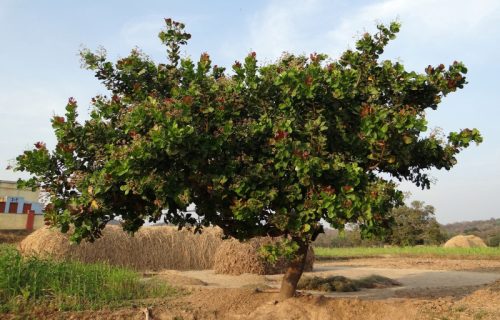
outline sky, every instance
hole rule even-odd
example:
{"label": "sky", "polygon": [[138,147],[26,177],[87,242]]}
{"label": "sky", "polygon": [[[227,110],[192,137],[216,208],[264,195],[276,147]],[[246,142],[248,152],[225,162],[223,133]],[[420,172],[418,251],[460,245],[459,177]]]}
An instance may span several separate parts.
{"label": "sky", "polygon": [[497,78],[500,74],[500,0],[381,0],[377,1],[341,0],[167,1],[142,1],[108,0],[68,1],[0,0],[0,180],[15,180],[26,175],[5,168],[20,154],[38,141],[46,141],[49,147],[56,145],[49,119],[55,114],[63,114],[68,97],[73,97],[79,102],[81,119],[87,118],[91,97],[107,92],[90,71],[82,69],[78,53],[82,48],[97,49],[104,46],[111,61],[126,56],[133,48],[138,47],[157,62],[166,61],[166,53],[157,36],[163,25],[163,19],[169,17],[185,23],[192,38],[182,54],[197,59],[202,52],[208,52],[215,64],[230,67],[235,60],[242,60],[250,51],[256,51],[260,63],[275,61],[284,51],[298,54],[325,53],[335,60],[345,49],[354,48],[355,39],[363,33],[375,30],[376,24],[397,20],[403,25],[398,38],[389,44],[382,58],[401,61],[407,69],[422,72],[429,65],[450,64],[456,60],[463,61],[468,68],[468,85],[463,89],[446,97],[438,109],[427,114],[430,128],[440,127],[446,132],[475,127],[483,133],[484,141],[480,146],[473,145],[458,156],[458,164],[450,171],[430,171],[435,181],[430,190],[421,190],[404,181],[399,188],[412,194],[409,200],[419,200],[435,207],[437,220],[442,223],[493,218],[500,218],[500,167],[500,91]]}

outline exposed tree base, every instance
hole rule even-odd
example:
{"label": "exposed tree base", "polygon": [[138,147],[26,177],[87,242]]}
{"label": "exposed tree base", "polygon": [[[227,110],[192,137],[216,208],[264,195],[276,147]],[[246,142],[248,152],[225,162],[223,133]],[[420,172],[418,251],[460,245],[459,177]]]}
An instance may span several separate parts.
{"label": "exposed tree base", "polygon": [[297,285],[304,270],[308,248],[309,244],[300,240],[294,239],[299,245],[297,256],[292,260],[283,277],[280,292],[280,299],[283,300],[294,297],[296,291]]}

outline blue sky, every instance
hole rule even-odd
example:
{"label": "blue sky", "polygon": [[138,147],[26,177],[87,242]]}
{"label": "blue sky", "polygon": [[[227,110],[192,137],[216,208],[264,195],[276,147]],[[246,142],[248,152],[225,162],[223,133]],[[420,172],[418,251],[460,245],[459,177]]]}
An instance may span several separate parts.
{"label": "blue sky", "polygon": [[428,65],[449,64],[456,60],[463,60],[469,69],[468,84],[465,89],[447,97],[437,111],[429,113],[430,127],[441,127],[446,132],[468,127],[479,127],[486,141],[478,147],[472,146],[459,156],[459,164],[449,172],[432,171],[437,183],[429,190],[422,191],[404,182],[401,188],[412,193],[412,199],[422,200],[435,207],[438,221],[444,223],[466,220],[500,218],[500,207],[497,202],[500,197],[500,110],[500,91],[498,87],[500,40],[500,1],[492,0],[411,0],[351,1],[346,0],[196,1],[52,1],[0,0],[0,180],[15,180],[22,174],[4,169],[17,155],[37,141],[45,141],[52,147],[55,141],[48,119],[54,114],[62,114],[68,97],[76,97],[83,119],[86,115],[91,97],[106,92],[90,72],[80,68],[78,53],[82,47],[93,49],[103,46],[112,60],[126,55],[136,46],[157,61],[165,60],[165,49],[156,37],[163,24],[163,17],[169,17],[185,22],[188,30],[193,36],[184,54],[197,58],[201,52],[207,51],[217,65],[230,66],[234,60],[242,60],[249,51],[256,51],[260,62],[273,61],[284,51],[300,53],[323,52],[335,59],[345,49],[352,48],[357,35],[375,29],[376,23],[400,20],[402,29],[397,39],[390,44],[383,58],[401,60],[407,68],[421,72]]}

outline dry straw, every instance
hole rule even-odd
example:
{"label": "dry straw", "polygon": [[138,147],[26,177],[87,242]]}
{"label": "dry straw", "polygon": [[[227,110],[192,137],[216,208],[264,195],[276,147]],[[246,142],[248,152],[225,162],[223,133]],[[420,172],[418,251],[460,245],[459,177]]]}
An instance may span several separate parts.
{"label": "dry straw", "polygon": [[444,245],[445,248],[451,248],[458,247],[462,248],[481,247],[487,247],[487,246],[482,239],[476,236],[472,235],[459,235],[454,237],[447,241]]}
{"label": "dry straw", "polygon": [[68,235],[52,229],[44,228],[37,230],[22,241],[19,246],[21,252],[26,255],[35,255],[53,258],[59,260],[75,260],[87,263],[103,262],[119,266],[123,266],[138,270],[156,270],[163,269],[192,270],[211,269],[213,265],[213,258],[216,250],[222,241],[222,231],[217,228],[205,228],[201,234],[195,234],[191,231],[187,230],[178,231],[174,226],[142,227],[134,236],[130,236],[117,226],[107,226],[103,232],[103,237],[93,243],[70,244]]}
{"label": "dry straw", "polygon": [[[222,240],[222,230],[218,228],[205,228],[201,234],[196,234],[186,229],[179,231],[174,227],[167,226],[151,227],[143,227],[133,236],[128,235],[119,226],[107,226],[103,232],[103,237],[92,243],[70,244],[69,235],[60,233],[57,229],[42,228],[34,232],[23,240],[18,246],[23,255],[33,255],[60,260],[74,260],[86,263],[102,262],[118,266],[122,266],[142,271],[167,269],[184,270],[194,270],[215,269],[216,273],[237,275],[242,273],[269,274],[283,273],[286,266],[286,260],[281,259],[274,266],[267,262],[260,257],[259,250],[262,245],[271,243],[278,240],[269,237],[261,238],[255,238],[246,242],[240,242],[234,239]],[[305,271],[313,270],[314,253],[311,247],[308,254]]]}
{"label": "dry straw", "polygon": [[[263,259],[259,254],[259,250],[262,245],[269,244],[278,240],[268,237],[262,238],[256,238],[243,242],[233,239],[223,241],[215,253],[214,266],[215,273],[238,275],[245,273],[260,274],[274,274],[283,273],[287,266],[287,262],[284,258],[279,259],[277,263],[273,265]],[[304,271],[312,271],[314,259],[314,251],[310,246],[306,259],[306,263]]]}

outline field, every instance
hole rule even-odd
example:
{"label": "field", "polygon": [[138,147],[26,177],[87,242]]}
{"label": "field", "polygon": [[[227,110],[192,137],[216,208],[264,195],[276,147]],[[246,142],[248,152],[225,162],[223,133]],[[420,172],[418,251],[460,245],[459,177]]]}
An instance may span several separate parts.
{"label": "field", "polygon": [[418,246],[414,247],[365,247],[343,248],[332,248],[316,247],[315,250],[316,255],[324,259],[333,258],[349,258],[372,257],[394,256],[407,257],[426,257],[437,258],[460,259],[500,259],[500,247],[487,247],[465,248],[447,248],[435,246]]}
{"label": "field", "polygon": [[57,310],[74,310],[97,309],[107,306],[121,306],[132,300],[161,297],[174,295],[177,291],[166,283],[158,283],[146,284],[141,280],[141,276],[133,271],[103,264],[87,264],[76,262],[59,262],[31,257],[24,260],[14,246],[8,245],[0,245],[0,312],[23,312],[42,304],[47,308]]}
{"label": "field", "polygon": [[145,312],[154,319],[214,319],[384,319],[471,319],[491,320],[500,318],[500,252],[498,248],[473,248],[444,249],[439,247],[377,248],[315,248],[317,259],[313,271],[304,274],[304,278],[325,277],[352,279],[357,283],[376,274],[378,278],[390,278],[395,285],[374,286],[370,289],[358,288],[352,292],[326,292],[301,290],[296,298],[278,302],[278,289],[282,275],[257,275],[253,274],[231,275],[215,274],[213,270],[155,270],[139,272],[97,263],[57,262],[49,259],[21,258],[14,245],[0,245],[0,319],[146,319]]}

